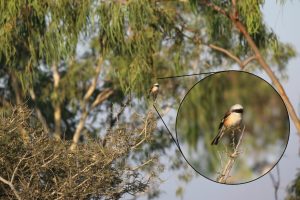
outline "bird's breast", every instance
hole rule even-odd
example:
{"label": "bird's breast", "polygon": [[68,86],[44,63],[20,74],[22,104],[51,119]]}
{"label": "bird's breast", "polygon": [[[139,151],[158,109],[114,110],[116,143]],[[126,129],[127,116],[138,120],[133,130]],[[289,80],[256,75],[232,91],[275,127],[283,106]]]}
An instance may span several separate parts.
{"label": "bird's breast", "polygon": [[157,89],[159,88],[155,87],[153,89],[152,87],[152,92],[157,92],[159,90]]}
{"label": "bird's breast", "polygon": [[226,127],[230,127],[239,125],[242,119],[241,114],[239,113],[232,113],[224,120],[224,124]]}

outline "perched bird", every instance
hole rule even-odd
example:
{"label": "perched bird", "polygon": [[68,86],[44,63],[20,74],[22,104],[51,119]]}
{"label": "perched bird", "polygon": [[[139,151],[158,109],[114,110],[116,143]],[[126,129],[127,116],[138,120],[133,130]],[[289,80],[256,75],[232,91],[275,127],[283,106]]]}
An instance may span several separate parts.
{"label": "perched bird", "polygon": [[211,143],[211,145],[217,145],[219,141],[225,133],[231,130],[233,130],[239,127],[242,120],[243,114],[243,108],[240,104],[236,104],[232,106],[228,112],[226,112],[219,126],[219,131],[217,135],[213,140]]}
{"label": "perched bird", "polygon": [[148,97],[152,96],[153,100],[155,101],[157,97],[159,90],[159,84],[157,83],[155,83],[150,90],[149,93]]}

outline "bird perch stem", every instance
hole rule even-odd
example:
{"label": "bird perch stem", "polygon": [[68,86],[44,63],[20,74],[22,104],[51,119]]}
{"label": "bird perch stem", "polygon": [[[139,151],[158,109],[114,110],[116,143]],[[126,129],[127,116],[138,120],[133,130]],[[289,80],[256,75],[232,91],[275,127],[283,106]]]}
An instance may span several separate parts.
{"label": "bird perch stem", "polygon": [[237,157],[239,153],[239,147],[241,144],[243,138],[245,127],[246,126],[244,126],[240,137],[238,142],[235,148],[234,149],[233,153],[229,156],[229,159],[221,173],[218,177],[216,181],[220,183],[226,183],[227,180],[229,176],[231,170]]}

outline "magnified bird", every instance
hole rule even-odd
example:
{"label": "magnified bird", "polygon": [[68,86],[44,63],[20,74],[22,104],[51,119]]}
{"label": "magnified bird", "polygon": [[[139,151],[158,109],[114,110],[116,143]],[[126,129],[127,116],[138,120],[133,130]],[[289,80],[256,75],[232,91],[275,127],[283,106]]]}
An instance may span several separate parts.
{"label": "magnified bird", "polygon": [[219,141],[223,136],[226,133],[239,127],[241,123],[243,116],[243,110],[244,112],[243,106],[239,104],[235,104],[226,112],[219,126],[219,131],[217,135],[213,140],[211,143],[211,145],[217,145]]}

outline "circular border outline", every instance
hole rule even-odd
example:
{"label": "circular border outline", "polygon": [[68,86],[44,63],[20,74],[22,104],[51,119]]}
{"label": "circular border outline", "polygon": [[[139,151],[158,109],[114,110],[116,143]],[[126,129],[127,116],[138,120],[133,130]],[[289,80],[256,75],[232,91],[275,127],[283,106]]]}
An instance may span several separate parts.
{"label": "circular border outline", "polygon": [[[263,177],[273,170],[273,168],[277,165],[284,155],[289,142],[290,134],[290,117],[286,105],[278,91],[269,82],[257,75],[250,72],[239,70],[224,70],[220,71],[216,71],[215,73],[208,75],[202,79],[198,81],[189,89],[180,103],[177,114],[176,113],[175,130],[177,146],[184,159],[193,170],[203,177],[209,180],[219,184],[226,185],[237,185],[246,184],[257,180]],[[178,140],[177,127],[177,122],[179,112],[181,108],[181,106],[189,92],[200,82],[209,77],[222,72],[239,72],[244,73],[255,76],[256,77],[260,79],[266,83],[274,90],[281,100],[284,106],[287,113],[288,121],[288,135],[287,142],[283,151],[281,155],[275,164],[266,172],[262,175],[252,180],[240,183],[223,183],[217,182],[217,181],[203,175],[196,169],[190,163],[185,156],[181,149],[180,144]]]}

